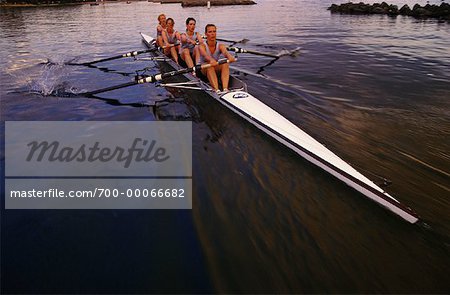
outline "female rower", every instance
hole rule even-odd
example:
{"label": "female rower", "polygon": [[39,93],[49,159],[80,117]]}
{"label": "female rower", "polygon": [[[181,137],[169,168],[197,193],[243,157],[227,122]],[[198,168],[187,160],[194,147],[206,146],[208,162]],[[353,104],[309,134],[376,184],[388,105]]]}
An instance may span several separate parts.
{"label": "female rower", "polygon": [[216,34],[217,30],[215,24],[208,24],[205,28],[205,32],[207,39],[206,43],[199,45],[200,61],[201,64],[208,62],[213,66],[206,69],[202,69],[202,72],[208,79],[212,88],[217,91],[219,91],[218,78],[219,73],[221,80],[224,93],[228,91],[229,77],[229,64],[227,63],[219,65],[217,61],[221,58],[227,58],[231,63],[237,60],[229,53],[225,45],[217,43],[216,38]]}
{"label": "female rower", "polygon": [[160,14],[157,19],[158,19],[159,25],[158,23],[156,30],[157,30],[157,34],[156,44],[158,47],[162,47],[164,45],[163,36],[162,38],[163,32],[166,28],[166,18],[165,14]]}
{"label": "female rower", "polygon": [[204,44],[201,35],[197,32],[195,32],[196,22],[195,18],[189,17],[186,21],[186,32],[181,34],[181,43],[180,54],[181,58],[186,62],[187,67],[193,67],[194,65],[193,59],[198,65],[200,56],[197,44]]}
{"label": "female rower", "polygon": [[162,33],[164,44],[164,53],[169,56],[170,55],[174,61],[178,64],[178,55],[180,35],[177,31],[174,30],[174,21],[172,18],[168,18],[166,22],[166,30]]}

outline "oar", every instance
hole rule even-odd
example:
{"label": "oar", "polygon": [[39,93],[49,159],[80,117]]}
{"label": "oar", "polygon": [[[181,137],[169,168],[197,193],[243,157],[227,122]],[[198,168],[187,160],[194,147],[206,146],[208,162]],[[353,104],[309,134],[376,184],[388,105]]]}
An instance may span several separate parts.
{"label": "oar", "polygon": [[[144,53],[153,52],[159,49],[155,47],[146,50],[129,52],[122,54],[110,57],[97,60],[89,62],[81,63],[68,63],[68,65],[76,65],[89,66],[98,63],[128,57],[133,57]],[[174,43],[176,44],[171,44],[167,46],[163,46],[162,48],[169,48],[180,44],[178,43]]]}
{"label": "oar", "polygon": [[283,56],[290,55],[292,56],[297,53],[300,49],[299,47],[291,51],[284,50],[277,54],[273,54],[262,52],[244,49],[245,48],[233,47],[228,47],[227,50],[232,51],[238,53],[246,53],[263,56],[271,57],[277,59]]}
{"label": "oar", "polygon": [[227,50],[232,51],[238,53],[247,53],[257,55],[270,57],[278,59],[280,56],[268,53],[256,51],[248,50],[243,48],[235,47],[228,47]]}
{"label": "oar", "polygon": [[[151,76],[140,78],[130,82],[108,87],[92,91],[78,94],[81,95],[90,96],[105,92],[111,91],[135,85],[147,83],[152,83],[163,80],[163,79],[192,72],[198,70],[205,69],[211,67],[211,64],[205,63],[206,64],[199,65],[189,68],[185,68],[169,72],[157,74]],[[231,62],[227,59],[220,59],[217,64],[224,64]]]}
{"label": "oar", "polygon": [[229,42],[235,44],[240,43],[244,44],[248,42],[249,41],[251,40],[245,38],[241,40],[238,41],[225,39],[217,38],[216,39],[216,40],[224,42]]}
{"label": "oar", "polygon": [[[235,44],[240,43],[244,44],[249,41],[251,40],[245,38],[241,40],[238,41],[226,39],[216,38],[217,41],[227,42]],[[203,40],[204,39],[208,38],[206,36],[202,36]]]}
{"label": "oar", "polygon": [[87,66],[102,62],[118,59],[126,57],[130,57],[137,56],[137,55],[149,52],[152,52],[157,50],[156,48],[152,48],[150,49],[149,49],[141,51],[134,51],[118,55],[110,57],[97,60],[89,62],[81,63],[68,63],[68,65],[78,65]]}

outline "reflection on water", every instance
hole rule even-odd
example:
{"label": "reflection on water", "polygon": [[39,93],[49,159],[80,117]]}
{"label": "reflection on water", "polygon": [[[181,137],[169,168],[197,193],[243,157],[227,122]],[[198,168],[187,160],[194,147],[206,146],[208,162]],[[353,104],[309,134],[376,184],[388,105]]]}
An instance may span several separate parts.
{"label": "reflection on water", "polygon": [[[199,7],[190,8],[146,2],[114,3],[92,7],[88,5],[31,9],[0,9],[1,87],[2,120],[193,120],[193,162],[194,208],[191,212],[18,212],[3,211],[2,245],[6,254],[1,271],[7,274],[3,290],[15,292],[68,290],[72,292],[138,292],[314,293],[387,293],[444,292],[450,289],[446,277],[449,271],[448,241],[450,236],[449,169],[450,102],[449,81],[450,54],[449,25],[431,20],[420,20],[404,17],[331,15],[326,9],[333,1],[260,0],[255,6]],[[173,17],[180,32],[187,16],[196,17],[200,32],[206,23],[216,22],[221,38],[251,40],[241,47],[273,53],[302,47],[298,57],[284,57],[263,70],[264,76],[240,74],[252,94],[281,113],[375,181],[384,176],[393,182],[386,190],[419,213],[428,225],[427,229],[407,224],[302,159],[206,96],[195,92],[185,92],[148,85],[141,85],[102,94],[99,98],[42,96],[56,89],[87,91],[127,82],[137,73],[153,74],[160,71],[153,62],[121,58],[92,68],[63,65],[68,61],[85,62],[143,48],[137,31],[154,33],[157,15],[162,12]],[[254,74],[271,59],[241,54],[236,66]],[[80,250],[87,245],[105,248],[88,254]],[[80,274],[96,269],[96,280]],[[43,275],[30,279],[38,268]],[[61,272],[59,261],[69,267]],[[55,241],[57,246],[49,246],[48,241]],[[389,1],[400,5],[407,1]],[[35,250],[23,249],[31,244]]]}
{"label": "reflection on water", "polygon": [[[411,282],[401,279],[401,273],[409,272],[413,276],[421,276],[421,263],[410,258],[428,246],[422,241],[413,248],[405,246],[405,241],[395,237],[400,229],[406,240],[415,239],[413,229],[391,218],[383,209],[375,207],[338,183],[265,136],[261,136],[254,128],[243,127],[241,120],[230,115],[224,110],[217,110],[213,119],[204,121],[211,126],[207,129],[216,134],[221,130],[221,136],[213,144],[205,143],[201,146],[195,146],[196,164],[200,172],[195,180],[196,190],[201,192],[194,208],[194,215],[209,262],[215,284],[222,292],[288,292],[294,290],[298,292],[349,292],[355,288],[359,290],[385,292],[394,286],[400,290],[409,289]],[[393,277],[380,276],[378,281],[369,280],[370,274],[383,273],[387,262],[395,257]],[[444,278],[433,278],[422,279],[419,283],[429,289]],[[370,234],[362,235],[360,231],[370,227]],[[204,135],[202,130],[200,138],[212,138]],[[361,264],[360,258],[364,260],[366,264]],[[215,180],[221,178],[220,184]]]}

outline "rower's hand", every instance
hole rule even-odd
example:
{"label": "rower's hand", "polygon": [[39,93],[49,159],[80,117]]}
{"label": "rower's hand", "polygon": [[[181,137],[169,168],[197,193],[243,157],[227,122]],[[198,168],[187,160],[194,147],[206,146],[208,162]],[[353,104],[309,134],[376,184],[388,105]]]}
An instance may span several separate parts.
{"label": "rower's hand", "polygon": [[236,62],[236,58],[232,55],[231,54],[228,58],[229,62],[232,63],[232,62]]}
{"label": "rower's hand", "polygon": [[218,63],[215,59],[211,59],[209,63],[212,67],[214,67],[218,65]]}

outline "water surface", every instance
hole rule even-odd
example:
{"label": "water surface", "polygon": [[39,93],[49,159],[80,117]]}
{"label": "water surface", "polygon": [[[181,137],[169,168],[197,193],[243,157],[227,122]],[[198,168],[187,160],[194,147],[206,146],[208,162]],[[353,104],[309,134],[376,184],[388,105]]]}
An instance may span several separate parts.
{"label": "water surface", "polygon": [[[203,7],[188,8],[144,2],[38,8],[0,9],[1,120],[193,120],[193,161],[194,207],[192,211],[50,211],[2,210],[2,291],[9,293],[148,293],[152,292],[301,293],[443,293],[449,291],[450,185],[450,27],[448,23],[399,16],[395,18],[381,15],[359,16],[331,14],[326,9],[332,1],[278,1],[264,0],[253,6]],[[283,58],[261,70],[271,59],[241,54],[235,66],[251,73],[260,72],[265,77],[239,74],[248,84],[250,92],[291,120],[376,182],[385,177],[393,182],[387,191],[419,213],[428,226],[411,226],[302,159],[216,103],[199,94],[194,96],[150,85],[138,86],[103,94],[108,100],[50,95],[53,91],[85,91],[126,82],[140,69],[153,74],[159,70],[155,64],[144,61],[118,60],[99,65],[102,69],[63,65],[69,61],[89,61],[143,48],[138,32],[154,33],[157,15],[162,12],[175,19],[177,29],[182,31],[185,17],[196,17],[200,30],[206,23],[216,23],[220,37],[239,40],[247,37],[246,48],[274,53],[301,47],[300,56]],[[401,6],[402,1],[390,1]]]}

